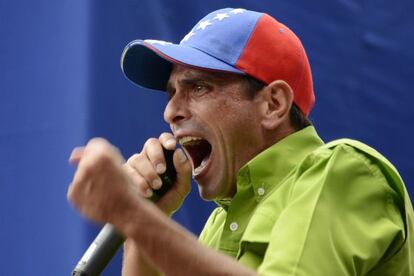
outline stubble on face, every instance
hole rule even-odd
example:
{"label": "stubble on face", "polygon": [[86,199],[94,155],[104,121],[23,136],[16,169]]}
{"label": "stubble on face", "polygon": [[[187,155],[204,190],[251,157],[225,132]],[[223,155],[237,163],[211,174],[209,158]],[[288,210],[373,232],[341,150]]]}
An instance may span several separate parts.
{"label": "stubble on face", "polygon": [[[233,196],[236,190],[236,184],[237,174],[240,168],[260,151],[260,129],[258,125],[260,120],[257,111],[257,103],[253,100],[246,98],[245,87],[241,75],[218,72],[213,72],[181,66],[174,66],[167,88],[170,100],[166,107],[165,118],[179,140],[191,141],[181,145],[192,160],[193,167],[199,167],[203,165],[195,179],[199,183],[200,195],[206,200],[227,198]],[[211,147],[210,152],[205,149]]]}

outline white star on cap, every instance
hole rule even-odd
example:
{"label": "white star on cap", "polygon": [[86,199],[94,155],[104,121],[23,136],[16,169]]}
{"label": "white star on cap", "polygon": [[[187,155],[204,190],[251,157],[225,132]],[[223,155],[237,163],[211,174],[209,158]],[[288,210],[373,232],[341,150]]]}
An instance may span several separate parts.
{"label": "white star on cap", "polygon": [[216,19],[220,21],[224,19],[224,18],[228,18],[229,17],[227,13],[218,13],[213,19],[213,20]]}
{"label": "white star on cap", "polygon": [[157,40],[147,39],[143,41],[150,44],[159,44],[165,46],[169,44],[173,44],[170,42],[163,41],[161,40]]}
{"label": "white star on cap", "polygon": [[206,27],[213,24],[208,20],[206,20],[201,22],[200,21],[198,28],[197,26],[197,30],[200,29],[205,30]]}
{"label": "white star on cap", "polygon": [[246,10],[241,8],[236,8],[238,9],[233,9],[231,12],[231,13],[236,14],[244,13]]}
{"label": "white star on cap", "polygon": [[194,33],[196,32],[190,31],[181,41],[180,43],[184,42],[188,40],[197,33]]}

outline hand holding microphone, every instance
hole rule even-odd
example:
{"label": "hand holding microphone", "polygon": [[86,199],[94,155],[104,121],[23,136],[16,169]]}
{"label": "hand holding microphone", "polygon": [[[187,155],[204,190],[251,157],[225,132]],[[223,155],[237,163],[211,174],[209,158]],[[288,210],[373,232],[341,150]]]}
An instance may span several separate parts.
{"label": "hand holding microphone", "polygon": [[[157,206],[166,214],[170,214],[179,207],[190,189],[190,183],[191,167],[182,150],[178,148],[172,157],[172,151],[166,151],[164,148],[175,149],[175,138],[170,134],[164,133],[157,139],[149,139],[145,144],[141,153],[133,155],[124,165],[123,159],[118,150],[103,139],[92,139],[85,148],[74,150],[70,161],[78,164],[78,168],[68,192],[68,198],[79,211],[90,219],[99,222],[111,222],[118,227],[122,226],[129,210],[134,207],[134,201],[141,200],[137,195],[148,197],[157,202]],[[75,270],[73,275],[87,275],[94,276],[99,274],[122,243],[123,239],[110,224],[107,224],[84,255]],[[177,170],[177,178],[175,185],[171,176],[175,166]],[[88,265],[93,267],[87,272],[81,271]],[[167,187],[171,184],[174,184],[169,191]],[[176,165],[172,166],[171,160]],[[163,181],[162,185],[157,181]]]}
{"label": "hand holding microphone", "polygon": [[[164,174],[168,168],[163,149],[174,150],[176,146],[176,141],[174,137],[171,133],[163,133],[158,138],[151,138],[146,141],[141,152],[133,155],[126,161],[125,168],[135,184],[139,186],[140,191],[143,196],[150,198],[153,192],[158,190],[162,181],[160,175]],[[184,153],[182,149],[177,149],[174,154],[173,159],[173,167],[177,170],[176,181],[177,185],[174,185],[170,191],[157,201],[157,205],[165,214],[170,215],[179,208],[186,196],[189,192],[191,187],[191,165]]]}

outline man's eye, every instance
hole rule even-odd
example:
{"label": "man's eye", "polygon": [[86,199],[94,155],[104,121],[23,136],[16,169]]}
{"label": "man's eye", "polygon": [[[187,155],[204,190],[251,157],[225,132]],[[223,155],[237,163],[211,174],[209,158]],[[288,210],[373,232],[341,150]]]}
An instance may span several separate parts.
{"label": "man's eye", "polygon": [[194,92],[198,93],[196,94],[201,94],[206,92],[208,91],[208,87],[206,85],[200,84],[195,84],[193,88]]}

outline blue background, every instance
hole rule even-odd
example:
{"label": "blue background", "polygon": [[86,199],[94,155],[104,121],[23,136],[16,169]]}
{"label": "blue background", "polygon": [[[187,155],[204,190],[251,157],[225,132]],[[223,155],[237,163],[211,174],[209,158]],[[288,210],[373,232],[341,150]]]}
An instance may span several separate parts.
{"label": "blue background", "polygon": [[[225,7],[240,7],[268,12],[293,29],[301,38],[308,52],[313,71],[317,103],[311,117],[324,140],[346,137],[358,139],[374,147],[390,159],[399,169],[411,194],[414,195],[414,169],[412,141],[414,114],[413,107],[414,51],[413,18],[414,1],[404,0],[397,1],[373,0],[227,1],[217,0],[201,1],[121,0],[117,1],[93,0],[28,1],[18,0],[0,0],[0,235],[2,239],[0,254],[0,275],[68,275],[95,235],[98,227],[87,222],[76,213],[66,201],[66,190],[75,169],[66,163],[71,149],[86,142],[92,137],[99,136],[107,138],[127,156],[139,150],[146,139],[168,129],[162,118],[162,111],[166,101],[162,93],[144,93],[125,79],[120,70],[119,61],[123,47],[130,41],[137,38],[152,38],[178,42],[202,16],[213,10]],[[213,205],[201,202],[195,187],[190,197],[175,218],[195,233],[199,232],[206,217]],[[120,255],[103,275],[120,275]]]}

